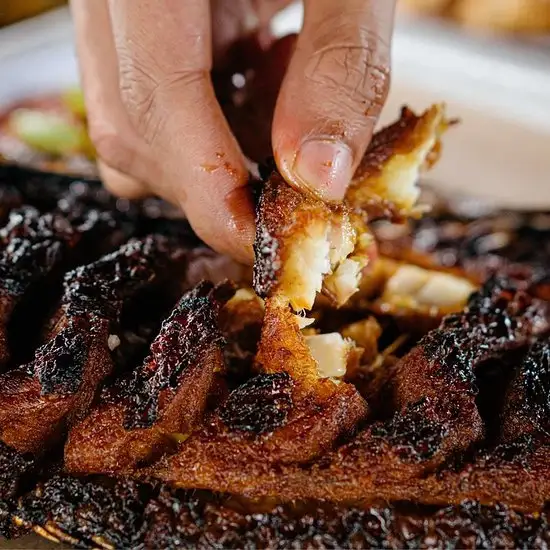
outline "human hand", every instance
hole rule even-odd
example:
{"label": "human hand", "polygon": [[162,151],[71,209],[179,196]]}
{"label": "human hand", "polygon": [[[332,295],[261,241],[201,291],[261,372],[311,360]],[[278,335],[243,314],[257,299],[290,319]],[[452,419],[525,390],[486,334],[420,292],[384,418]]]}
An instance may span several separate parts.
{"label": "human hand", "polygon": [[[77,44],[91,136],[101,160],[100,169],[106,185],[117,195],[129,197],[157,194],[181,207],[198,235],[213,248],[247,263],[251,262],[254,233],[254,209],[247,189],[248,173],[245,157],[223,113],[212,82],[212,71],[223,74],[228,65],[233,69],[230,51],[241,38],[254,35],[256,45],[267,50],[273,41],[267,29],[272,16],[290,1],[281,0],[72,0],[71,5],[77,33]],[[257,64],[256,82],[261,84],[261,75],[269,84],[257,98],[269,105],[277,100],[270,139],[278,166],[288,182],[330,201],[340,200],[370,140],[377,117],[386,97],[389,80],[389,51],[395,0],[305,0],[304,26],[295,46],[291,40],[274,46],[277,54],[265,57],[267,65]],[[275,95],[289,59],[290,63],[279,92]],[[255,136],[246,131],[249,147]]]}

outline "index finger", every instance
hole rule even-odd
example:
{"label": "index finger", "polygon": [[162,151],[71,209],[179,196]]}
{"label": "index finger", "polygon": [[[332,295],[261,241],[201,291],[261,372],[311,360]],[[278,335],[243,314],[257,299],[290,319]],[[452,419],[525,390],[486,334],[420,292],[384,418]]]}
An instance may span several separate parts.
{"label": "index finger", "polygon": [[208,0],[110,0],[109,5],[118,59],[121,96],[134,126],[152,150],[160,167],[160,181],[149,182],[151,189],[182,207],[198,235],[218,251],[228,253],[240,260],[251,262],[254,225],[252,201],[246,189],[248,175],[243,156],[216,100],[210,77],[212,62],[210,16],[210,4]]}

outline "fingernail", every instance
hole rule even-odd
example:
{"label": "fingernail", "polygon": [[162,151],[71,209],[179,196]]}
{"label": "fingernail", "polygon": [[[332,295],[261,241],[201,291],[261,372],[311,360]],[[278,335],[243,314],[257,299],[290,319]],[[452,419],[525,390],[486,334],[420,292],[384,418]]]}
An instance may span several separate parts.
{"label": "fingernail", "polygon": [[327,140],[309,140],[303,143],[295,160],[294,167],[295,174],[301,183],[324,199],[331,201],[339,201],[343,199],[352,176],[352,154],[350,148],[342,142]]}

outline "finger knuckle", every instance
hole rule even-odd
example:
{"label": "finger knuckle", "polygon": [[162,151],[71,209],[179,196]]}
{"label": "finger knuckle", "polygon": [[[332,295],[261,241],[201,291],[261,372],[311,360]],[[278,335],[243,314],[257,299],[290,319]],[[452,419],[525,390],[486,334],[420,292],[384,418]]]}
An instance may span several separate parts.
{"label": "finger knuckle", "polygon": [[109,123],[105,123],[104,121],[91,119],[89,123],[89,133],[99,158],[107,165],[125,174],[132,174],[135,155],[130,139],[126,136],[125,132],[118,130]]}
{"label": "finger knuckle", "polygon": [[347,26],[339,27],[332,24],[329,30],[320,29],[312,46],[313,52],[305,70],[305,76],[316,88],[320,89],[329,102],[337,103],[336,107],[352,110],[357,113],[369,115],[369,111],[378,110],[383,104],[389,88],[390,72],[390,65],[387,45],[380,42],[380,37],[366,27],[357,26],[351,29]]}
{"label": "finger knuckle", "polygon": [[111,168],[106,164],[99,160],[98,164],[98,168],[100,176],[105,187],[113,194],[121,198],[132,200],[146,197],[148,193],[146,186],[141,182],[117,171]]}
{"label": "finger knuckle", "polygon": [[170,115],[170,109],[166,107],[171,104],[171,98],[198,84],[208,78],[207,72],[193,69],[173,70],[165,74],[160,75],[158,71],[151,69],[148,64],[132,59],[120,64],[120,91],[123,102],[137,131],[149,145],[153,145],[161,134]]}

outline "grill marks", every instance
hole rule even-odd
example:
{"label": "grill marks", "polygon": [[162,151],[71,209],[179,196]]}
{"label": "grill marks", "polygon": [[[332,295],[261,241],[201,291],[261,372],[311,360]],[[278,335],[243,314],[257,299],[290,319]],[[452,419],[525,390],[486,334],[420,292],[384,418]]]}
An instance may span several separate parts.
{"label": "grill marks", "polygon": [[[317,400],[317,412],[308,418],[309,432],[292,431],[293,412],[287,412],[290,390],[260,376],[236,390],[209,426],[185,442],[178,453],[162,460],[145,473],[183,487],[196,487],[294,500],[304,498],[346,502],[352,500],[412,500],[429,503],[459,503],[465,498],[477,498],[488,504],[503,502],[526,509],[538,509],[550,494],[550,484],[546,482],[548,455],[540,418],[547,420],[545,393],[548,345],[545,338],[549,328],[548,303],[533,297],[526,282],[493,278],[472,297],[462,313],[445,317],[439,328],[427,334],[398,364],[387,388],[398,410],[392,418],[365,428],[349,442],[331,451],[335,438],[327,441],[311,455],[312,432],[319,426],[327,433],[336,418],[341,426],[346,421],[338,416],[338,406],[324,410]],[[489,413],[503,427],[489,439],[478,404],[493,396],[479,396],[476,372],[490,360],[513,373],[502,408]],[[264,425],[249,422],[245,431],[235,409],[251,418],[275,418],[287,424],[281,427],[275,421],[267,438],[262,436]],[[276,365],[276,349],[285,350],[285,342],[274,339],[265,365]],[[300,402],[295,388],[291,393],[294,409],[308,416],[308,398]],[[286,353],[279,358],[282,372],[285,358],[290,366],[303,365],[298,356]],[[467,457],[476,448],[480,449],[470,461],[452,466],[457,456]],[[261,403],[266,392],[270,394],[270,409],[262,413]],[[290,371],[298,389],[305,374]],[[529,489],[512,491],[512,485],[519,480]],[[506,366],[501,360],[516,357],[519,364]],[[321,454],[322,458],[311,465],[302,464]],[[288,441],[300,441],[299,449],[289,447]],[[350,404],[354,399],[348,392],[344,402]],[[316,434],[316,443],[322,445],[322,434]],[[337,390],[345,393],[345,385],[339,385]]]}
{"label": "grill marks", "polygon": [[219,311],[235,291],[234,287],[227,282],[216,286],[210,283],[201,283],[181,299],[165,322],[151,346],[151,352],[140,368],[136,369],[129,380],[123,380],[113,389],[107,400],[92,411],[90,415],[72,429],[65,450],[66,469],[79,473],[129,471],[173,448],[178,438],[186,437],[200,422],[210,394],[216,381],[216,374],[223,371],[223,337],[218,327]]}
{"label": "grill marks", "polygon": [[[44,282],[61,263],[69,249],[74,248],[81,236],[66,218],[57,214],[46,214],[42,216],[33,207],[27,207],[11,213],[8,224],[0,230],[0,276],[1,280],[0,297],[0,363],[5,367],[10,358],[8,327],[15,309],[38,282]],[[38,315],[40,308],[35,308]],[[35,294],[34,299],[39,300]]]}
{"label": "grill marks", "polygon": [[235,390],[231,394],[220,410],[220,417],[223,423],[231,429],[258,434],[271,432],[286,423],[289,412],[292,407],[292,391],[294,384],[293,379],[285,372],[257,375]]}
{"label": "grill marks", "polygon": [[151,281],[174,256],[174,250],[162,237],[150,237],[140,241],[131,241],[116,252],[94,263],[78,268],[66,276],[65,289],[60,316],[49,340],[37,350],[33,362],[0,375],[0,435],[3,442],[22,452],[38,453],[43,451],[69,426],[86,412],[95,394],[98,384],[110,373],[112,366],[108,344],[109,334],[120,315],[124,299]]}
{"label": "grill marks", "polygon": [[235,492],[261,491],[261,477],[278,470],[283,465],[308,463],[331,450],[338,440],[349,437],[366,415],[369,407],[354,386],[344,382],[337,384],[330,379],[319,378],[316,363],[300,332],[296,319],[284,302],[270,299],[266,302],[262,337],[256,357],[256,370],[260,373],[233,391],[226,402],[216,409],[201,428],[181,445],[176,454],[165,457],[145,472],[188,488],[196,487]]}
{"label": "grill marks", "polygon": [[503,506],[482,506],[469,500],[456,507],[426,507],[408,503],[380,504],[369,507],[340,507],[329,503],[297,502],[291,505],[273,506],[206,492],[173,490],[166,486],[141,484],[128,480],[93,479],[86,481],[71,478],[55,477],[24,498],[14,512],[18,522],[24,525],[42,525],[38,532],[56,540],[87,547],[120,548],[279,548],[298,547],[335,548],[415,548],[424,547],[467,548],[541,548],[547,546],[550,520],[547,513],[519,513]]}
{"label": "grill marks", "polygon": [[[368,418],[366,403],[351,383],[321,379],[290,308],[271,297],[264,303],[226,283],[200,283],[179,300],[153,340],[147,358],[129,374],[113,373],[109,343],[126,305],[195,256],[198,248],[189,253],[179,222],[148,220],[138,227],[135,212],[114,222],[94,201],[81,201],[73,215],[29,213],[40,234],[52,232],[70,261],[82,247],[83,237],[98,219],[141,235],[143,227],[168,226],[180,240],[153,235],[132,239],[115,252],[67,272],[61,304],[31,362],[0,374],[0,498],[10,498],[33,483],[44,459],[40,454],[62,442],[68,431],[63,468],[75,475],[102,473],[152,478],[195,491],[189,493],[125,479],[55,477],[15,504],[13,500],[0,506],[0,530],[13,509],[23,526],[35,525],[42,534],[93,546],[142,547],[220,544],[230,546],[306,545],[347,546],[426,544],[468,545],[474,536],[478,546],[537,544],[549,533],[546,515],[529,515],[550,500],[548,375],[550,313],[533,270],[514,276],[491,277],[471,298],[462,312],[445,317],[438,328],[426,334],[393,368],[382,390],[393,413],[374,423]],[[250,508],[253,503],[212,494],[209,490],[296,501],[297,506]],[[258,333],[249,341],[242,340],[242,331],[262,326],[265,334],[258,349]],[[498,400],[488,399],[490,373],[500,381]],[[393,503],[411,501],[432,507],[404,505],[379,506],[379,498]],[[58,218],[64,220],[66,232],[55,233]],[[464,499],[474,499],[487,505],[461,504]],[[52,265],[65,269],[65,258]],[[349,502],[362,502],[361,507],[349,508]],[[498,506],[501,502],[525,513]]]}

